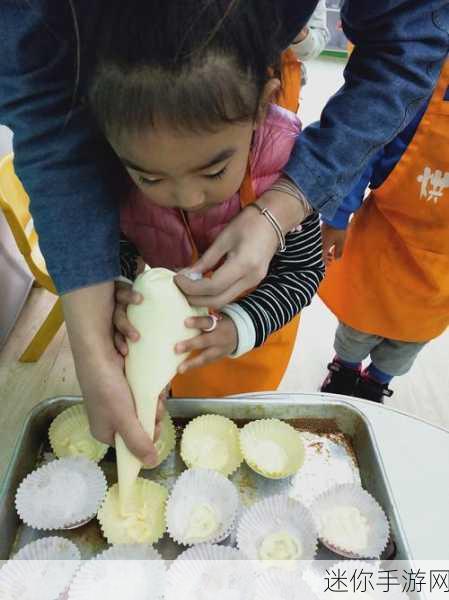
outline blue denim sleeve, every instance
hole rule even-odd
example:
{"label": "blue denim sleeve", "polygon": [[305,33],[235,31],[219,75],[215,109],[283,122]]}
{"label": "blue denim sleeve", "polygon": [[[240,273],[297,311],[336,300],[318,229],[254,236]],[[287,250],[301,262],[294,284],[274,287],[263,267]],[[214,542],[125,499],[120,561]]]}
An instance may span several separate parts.
{"label": "blue denim sleeve", "polygon": [[357,211],[362,205],[364,200],[365,192],[371,181],[374,169],[383,151],[381,151],[369,165],[356,185],[346,197],[345,197],[332,218],[327,218],[322,214],[322,221],[331,227],[338,229],[346,229],[348,225],[351,215]]}
{"label": "blue denim sleeve", "polygon": [[345,70],[345,84],[329,101],[322,114],[320,122],[307,127],[299,138],[285,171],[298,186],[312,205],[328,219],[332,218],[342,201],[355,186],[372,157],[395,137],[411,120],[434,86],[449,48],[449,3],[445,0],[424,1],[416,0],[345,0],[342,10],[342,22],[346,34],[356,47]]}
{"label": "blue denim sleeve", "polygon": [[76,42],[74,25],[69,2],[54,2],[50,0],[2,0],[0,4],[0,121],[12,129],[16,171],[31,199],[30,207],[39,236],[39,242],[50,273],[60,294],[93,284],[109,280],[120,274],[118,210],[105,171],[110,170],[110,162],[113,158],[101,136],[97,135],[81,102],[74,102],[76,79]]}

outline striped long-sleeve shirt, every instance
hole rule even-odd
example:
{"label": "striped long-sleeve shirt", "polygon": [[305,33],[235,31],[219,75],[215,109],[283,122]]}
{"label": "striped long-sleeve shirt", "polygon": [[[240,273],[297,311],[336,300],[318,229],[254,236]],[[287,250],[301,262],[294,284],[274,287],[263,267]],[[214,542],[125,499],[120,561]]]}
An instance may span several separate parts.
{"label": "striped long-sleeve shirt", "polygon": [[272,261],[266,278],[247,296],[224,308],[223,312],[232,318],[237,327],[239,338],[239,343],[235,355],[239,356],[264,343],[268,336],[284,326],[309,305],[324,275],[320,226],[318,214],[312,214],[302,224],[300,230],[290,233],[286,237],[286,252],[276,254]]}
{"label": "striped long-sleeve shirt", "polygon": [[[302,224],[300,229],[286,235],[286,252],[276,254],[271,262],[268,273],[256,289],[243,298],[222,308],[222,312],[233,320],[238,332],[238,347],[233,356],[239,356],[264,343],[269,335],[282,328],[306,307],[310,304],[324,275],[320,226],[318,214],[312,214]],[[136,256],[137,252],[130,243],[123,239],[121,245],[121,262],[123,275],[131,279],[135,277]]]}

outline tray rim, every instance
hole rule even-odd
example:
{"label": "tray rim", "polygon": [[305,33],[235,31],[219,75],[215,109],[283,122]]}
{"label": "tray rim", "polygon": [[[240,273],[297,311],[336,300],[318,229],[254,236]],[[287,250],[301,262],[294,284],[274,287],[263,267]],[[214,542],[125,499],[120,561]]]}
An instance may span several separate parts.
{"label": "tray rim", "polygon": [[[409,561],[413,561],[413,557],[394,494],[379,447],[373,426],[368,416],[363,413],[359,408],[346,400],[331,395],[327,396],[320,393],[294,392],[258,392],[218,398],[179,398],[169,399],[168,403],[195,402],[226,402],[246,399],[246,405],[260,405],[261,401],[267,404],[276,404],[280,401],[288,401],[297,404],[321,404],[333,406],[341,406],[353,412],[364,422],[374,449],[390,500],[397,526],[400,532],[406,553]],[[42,400],[29,411],[22,427],[17,436],[12,454],[4,476],[0,482],[0,505],[9,488],[14,472],[14,467],[17,461],[24,438],[34,419],[36,419],[43,410],[62,400],[67,400],[71,402],[83,402],[83,397],[79,395],[61,395]]]}

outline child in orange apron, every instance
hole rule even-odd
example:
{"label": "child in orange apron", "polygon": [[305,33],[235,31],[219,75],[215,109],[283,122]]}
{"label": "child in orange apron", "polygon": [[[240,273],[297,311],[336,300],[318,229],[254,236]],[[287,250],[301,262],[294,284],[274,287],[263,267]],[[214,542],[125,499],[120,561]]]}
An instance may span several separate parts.
{"label": "child in orange apron", "polygon": [[[332,222],[324,222],[322,229],[325,254],[333,244],[337,260],[332,260],[319,291],[320,296],[340,321],[334,343],[336,355],[329,367],[329,374],[322,386],[322,391],[354,396],[381,402],[393,393],[388,386],[392,378],[408,372],[422,348],[446,329],[449,323],[449,61],[446,61],[432,98],[421,109],[412,123],[388,146],[381,152],[362,179],[359,188],[350,194]],[[363,203],[364,190],[369,181],[373,189]],[[362,361],[370,355],[371,362],[367,369],[361,371]],[[348,228],[350,212],[356,212]]]}
{"label": "child in orange apron", "polygon": [[[106,136],[127,169],[133,184],[121,207],[121,229],[132,252],[152,267],[165,267],[176,271],[189,268],[214,241],[228,222],[243,210],[258,210],[279,243],[279,249],[270,266],[267,276],[256,289],[209,317],[193,319],[186,326],[202,330],[200,335],[174,349],[181,353],[195,351],[182,366],[172,385],[173,396],[208,397],[277,389],[289,362],[295,344],[300,311],[310,303],[323,276],[319,217],[313,213],[284,239],[276,219],[255,201],[280,178],[301,129],[296,115],[301,77],[300,63],[290,50],[283,54],[282,86],[275,74],[280,72],[274,55],[265,66],[266,41],[240,55],[227,38],[226,27],[221,28],[206,45],[198,46],[198,33],[207,14],[206,8],[195,23],[195,32],[183,39],[183,58],[169,55],[175,49],[172,40],[149,37],[144,55],[150,58],[136,70],[113,57],[98,68],[90,93],[91,106]],[[126,305],[133,301],[129,287],[118,291],[115,318],[117,349],[126,355],[126,338],[136,336],[126,318]]]}

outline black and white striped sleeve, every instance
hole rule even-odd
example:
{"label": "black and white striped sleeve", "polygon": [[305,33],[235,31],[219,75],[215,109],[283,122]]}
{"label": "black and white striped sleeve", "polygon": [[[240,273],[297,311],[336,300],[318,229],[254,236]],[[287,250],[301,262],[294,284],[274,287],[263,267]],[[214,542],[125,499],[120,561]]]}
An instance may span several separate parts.
{"label": "black and white striped sleeve", "polygon": [[303,222],[301,230],[290,233],[286,236],[286,252],[275,254],[266,277],[253,292],[244,298],[224,308],[223,312],[232,318],[242,339],[236,354],[239,355],[263,344],[269,335],[283,327],[310,304],[323,278],[325,269],[322,257],[322,247],[319,215],[314,213]]}
{"label": "black and white striped sleeve", "polygon": [[120,258],[121,276],[131,281],[134,281],[137,275],[139,253],[133,243],[129,241],[123,233],[121,233],[120,240]]}

